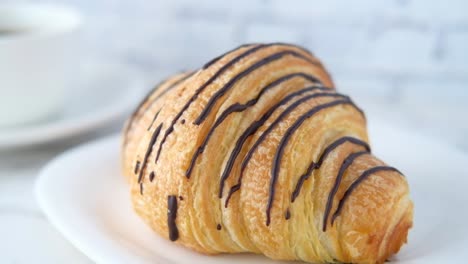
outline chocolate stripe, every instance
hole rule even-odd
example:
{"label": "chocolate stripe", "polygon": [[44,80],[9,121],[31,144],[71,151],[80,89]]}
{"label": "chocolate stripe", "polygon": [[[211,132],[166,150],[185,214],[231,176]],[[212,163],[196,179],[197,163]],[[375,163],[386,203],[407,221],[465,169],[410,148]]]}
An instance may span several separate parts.
{"label": "chocolate stripe", "polygon": [[370,153],[367,149],[366,151],[362,151],[353,153],[349,155],[348,156],[343,162],[340,168],[334,183],[332,187],[328,196],[326,207],[324,212],[323,223],[323,227],[322,229],[324,233],[326,230],[328,218],[333,204],[333,200],[338,190],[345,172],[346,172],[347,168],[351,166],[353,164],[354,160],[363,155],[368,154]]}
{"label": "chocolate stripe", "polygon": [[[229,54],[241,48],[247,47],[250,46],[259,45],[259,43],[250,43],[248,44],[244,44],[237,47],[233,49],[228,51],[221,55],[211,60],[204,65],[203,65],[202,69],[206,69],[215,63],[228,54]],[[301,50],[313,56],[312,52],[300,46],[292,44],[280,42],[276,42],[267,44],[269,46],[277,45],[280,46],[293,47]]]}
{"label": "chocolate stripe", "polygon": [[288,208],[285,214],[285,219],[288,220],[290,219],[291,215],[289,208]]}
{"label": "chocolate stripe", "polygon": [[136,163],[134,169],[134,174],[137,174],[139,171],[140,165],[140,161],[136,161]]}
{"label": "chocolate stripe", "polygon": [[139,174],[138,179],[138,183],[141,183],[143,176],[144,171],[146,167],[148,160],[149,157],[152,151],[154,145],[157,139],[163,125],[162,122],[156,129],[152,135],[151,139],[148,145],[142,164]]}
{"label": "chocolate stripe", "polygon": [[309,165],[305,173],[301,175],[291,196],[291,202],[293,203],[300,193],[301,188],[306,180],[308,179],[313,171],[319,167],[318,164],[317,164],[312,161]]}
{"label": "chocolate stripe", "polygon": [[[255,63],[235,76],[231,79],[220,89],[211,97],[205,107],[193,124],[200,125],[206,118],[208,116],[217,100],[221,97],[230,89],[240,80],[254,71],[262,67],[263,66],[273,62],[279,60],[284,57],[289,55],[306,61],[312,64],[316,65],[316,61],[296,51],[286,50],[268,56]],[[318,79],[316,81],[320,83]]]}
{"label": "chocolate stripe", "polygon": [[339,146],[347,142],[350,142],[354,144],[362,146],[370,153],[370,146],[365,142],[359,139],[353,137],[345,136],[347,137],[342,137],[338,139],[325,148],[319,159],[316,163],[312,162],[309,166],[307,170],[299,179],[291,198],[291,202],[294,202],[297,197],[300,193],[301,188],[303,184],[310,176],[313,170],[320,168],[323,163],[325,159],[329,154],[331,152]]}
{"label": "chocolate stripe", "polygon": [[171,195],[169,196],[168,197],[168,205],[167,218],[169,234],[169,238],[171,241],[175,241],[179,238],[179,234],[178,229],[176,224],[177,212],[178,207],[177,204],[177,198],[175,195]]}
{"label": "chocolate stripe", "polygon": [[[210,129],[201,145],[197,149],[192,157],[189,167],[186,172],[186,177],[189,178],[194,167],[196,161],[200,154],[202,154],[209,140],[217,127],[231,114],[237,112],[241,112],[256,104],[263,94],[281,84],[282,83],[295,77],[300,77],[312,82],[318,82],[318,79],[311,75],[304,73],[300,72],[298,73],[294,73],[288,74],[279,78],[272,82],[262,88],[255,98],[248,101],[244,104],[238,103],[233,104],[223,111],[221,115],[217,118],[214,125]],[[330,88],[324,88],[330,90]]]}
{"label": "chocolate stripe", "polygon": [[168,92],[173,89],[186,80],[191,77],[196,73],[196,71],[192,71],[192,72],[186,74],[186,75],[179,79],[171,85],[169,86],[159,94],[158,95],[154,100],[153,102],[158,99],[160,98]]}
{"label": "chocolate stripe", "polygon": [[371,175],[381,171],[391,171],[396,172],[403,176],[403,174],[395,168],[387,166],[378,166],[367,170],[362,173],[350,186],[346,191],[341,199],[335,212],[332,217],[331,224],[333,225],[334,222],[341,212],[342,209],[346,201],[352,193],[359,185],[361,183]]}
{"label": "chocolate stripe", "polygon": [[145,113],[155,101],[162,97],[164,94],[176,87],[182,82],[192,76],[195,72],[191,72],[183,76],[172,84],[170,85],[163,91],[154,98],[151,103],[149,103],[147,107],[145,109],[141,110],[141,109],[145,103],[149,102],[150,97],[162,86],[168,82],[172,78],[168,78],[162,81],[158,84],[152,89],[147,94],[142,100],[131,115],[128,121],[128,123],[125,129],[124,134],[124,141],[123,145],[126,145],[128,132],[131,128],[133,126],[134,120],[140,112]]}
{"label": "chocolate stripe", "polygon": [[[241,184],[244,171],[248,163],[252,157],[255,151],[260,144],[266,137],[280,122],[284,118],[291,112],[300,105],[305,102],[311,99],[321,97],[335,97],[348,98],[345,96],[340,94],[334,93],[318,93],[306,96],[298,100],[286,108],[272,123],[256,141],[246,155],[241,164],[241,169],[238,181],[238,183],[232,187],[228,195],[225,205],[227,207],[228,202],[232,195],[234,193],[240,189]],[[222,194],[222,187],[226,178],[228,177],[237,154],[236,155],[230,164],[226,165],[226,168],[229,168],[228,173],[223,174],[221,186],[220,191],[220,197]],[[281,105],[276,105],[275,107],[270,109],[271,111],[268,116],[263,116],[265,117],[258,125],[252,133],[253,134],[258,128],[264,124],[268,118],[272,115],[274,110]],[[240,152],[241,146],[240,146],[238,151]],[[230,165],[230,167],[227,166]]]}
{"label": "chocolate stripe", "polygon": [[[227,63],[222,67],[208,80],[202,86],[197,89],[195,93],[183,107],[181,111],[177,114],[165,132],[163,137],[159,145],[155,160],[156,164],[158,160],[162,150],[162,146],[165,142],[168,136],[173,132],[175,124],[182,115],[188,108],[191,104],[191,103],[197,99],[199,94],[209,85],[215,80],[224,72],[230,68],[233,65],[242,59],[260,50],[277,44],[273,43],[271,44],[259,45],[249,49],[244,52]],[[282,57],[288,54],[282,54],[285,52],[279,52],[261,60],[254,64],[258,67],[262,66],[268,58],[272,59],[272,56],[277,56]],[[290,53],[299,54],[296,56],[301,56],[312,62],[310,63],[316,63],[316,62],[304,56],[299,53],[291,51],[286,51]],[[227,86],[233,84],[232,79],[221,89],[226,89]],[[240,79],[238,74],[235,78]],[[252,70],[255,70],[251,67],[248,67]]]}
{"label": "chocolate stripe", "polygon": [[218,61],[222,58],[231,53],[245,47],[256,45],[259,45],[257,44],[244,44],[242,45],[241,45],[218,56],[214,58],[205,64],[204,64],[202,68],[203,70],[208,68],[212,65]]}
{"label": "chocolate stripe", "polygon": [[[261,118],[253,122],[244,132],[238,139],[232,152],[231,153],[221,177],[220,185],[219,198],[222,198],[225,180],[229,177],[230,173],[232,170],[234,163],[242,148],[247,139],[257,131],[266,121],[273,114],[276,109],[285,104],[295,97],[314,90],[317,89],[321,89],[324,87],[308,87],[303,89],[296,91],[290,94],[284,98],[279,102],[273,106],[266,112],[265,112]],[[235,192],[236,186],[241,186],[239,181],[238,184],[232,187],[229,193],[225,203],[225,207],[226,207],[233,192]]]}
{"label": "chocolate stripe", "polygon": [[182,108],[176,115],[166,130],[160,143],[156,155],[155,162],[156,164],[158,160],[162,149],[162,146],[165,142],[167,138],[174,130],[174,126],[182,115],[189,107],[198,97],[200,93],[204,91],[204,89],[220,76],[223,72],[227,70],[233,65],[245,57],[255,52],[260,49],[264,48],[265,45],[260,45],[249,49],[244,52],[233,59],[222,67],[210,78],[201,86],[196,90],[194,94],[186,103]]}
{"label": "chocolate stripe", "polygon": [[148,125],[147,131],[151,131],[150,130],[152,127],[159,114],[162,109],[159,109],[156,113],[152,120],[152,121],[149,126]]}
{"label": "chocolate stripe", "polygon": [[275,187],[279,173],[280,166],[281,162],[284,152],[286,146],[295,131],[308,119],[313,116],[320,111],[334,106],[341,105],[351,105],[357,109],[357,107],[348,99],[344,100],[339,100],[330,102],[316,106],[299,117],[297,121],[286,131],[284,136],[281,140],[279,144],[273,160],[271,171],[271,175],[269,191],[269,197],[267,206],[266,211],[266,223],[267,227],[270,223],[271,217],[271,209],[273,204],[275,192]]}

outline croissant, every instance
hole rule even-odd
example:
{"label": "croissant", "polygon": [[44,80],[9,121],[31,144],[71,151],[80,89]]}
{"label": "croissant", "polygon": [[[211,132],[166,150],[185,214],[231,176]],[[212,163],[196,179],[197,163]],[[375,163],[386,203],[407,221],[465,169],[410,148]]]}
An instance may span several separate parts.
{"label": "croissant", "polygon": [[412,226],[413,208],[406,179],[403,174],[371,154],[363,111],[357,107],[349,97],[336,92],[331,78],[318,59],[305,49],[291,44],[272,43],[243,45],[212,60],[196,71],[177,74],[164,81],[151,91],[130,117],[124,129],[122,144],[122,168],[130,186],[133,205],[137,213],[154,231],[176,243],[205,254],[249,252],[263,254],[271,259],[326,263],[335,262],[358,263],[381,263],[398,251],[406,241],[408,230]]}

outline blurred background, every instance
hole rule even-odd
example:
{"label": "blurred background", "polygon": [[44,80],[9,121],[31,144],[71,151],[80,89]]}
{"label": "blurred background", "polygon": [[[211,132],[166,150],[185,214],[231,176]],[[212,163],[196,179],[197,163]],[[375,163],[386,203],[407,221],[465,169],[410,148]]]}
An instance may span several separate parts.
{"label": "blurred background", "polygon": [[[332,75],[338,90],[351,96],[368,114],[447,143],[468,154],[468,0],[388,0],[384,1],[368,0],[341,1],[337,0],[242,0],[232,1],[196,0],[147,1],[143,0],[0,0],[0,4],[11,3],[43,3],[72,6],[84,17],[76,51],[83,60],[82,66],[95,77],[103,67],[95,67],[96,61],[111,65],[115,80],[90,87],[84,82],[73,89],[92,89],[94,93],[111,95],[114,91],[113,83],[124,83],[119,78],[137,79],[139,88],[133,92],[138,98],[164,77],[177,71],[197,68],[215,56],[246,42],[290,42],[305,46],[321,59]],[[9,239],[0,243],[0,254],[6,257],[0,263],[64,263],[74,259],[76,264],[89,262],[64,240],[49,224],[38,208],[32,191],[35,177],[39,169],[54,156],[83,140],[73,139],[64,143],[54,142],[19,150],[0,150],[0,235]],[[101,127],[98,133],[84,140],[119,130],[130,109],[119,120]],[[79,95],[72,99],[78,111],[95,111],[85,104],[93,104],[92,99],[83,100]],[[97,98],[93,105],[105,106],[105,102]],[[132,71],[119,71],[122,65]],[[24,254],[24,248],[37,249]],[[86,79],[78,74],[69,78]]]}
{"label": "blurred background", "polygon": [[308,48],[321,58],[332,74],[339,90],[352,96],[367,110],[395,122],[418,129],[422,133],[438,137],[468,152],[468,88],[468,1],[462,0],[439,1],[435,0],[394,0],[383,1],[367,0],[345,1],[334,0],[324,1],[298,0],[291,1],[271,0],[240,0],[231,2],[210,0],[145,1],[141,0],[57,0],[53,1],[31,1],[71,5],[81,11],[85,18],[82,47],[83,56],[113,61],[117,60],[136,68],[142,73],[148,88],[163,77],[176,71],[196,68],[213,57],[241,43],[280,41],[297,43]]}
{"label": "blurred background", "polygon": [[[468,98],[468,2],[464,0],[439,1],[435,0],[405,0],[379,1],[367,0],[345,1],[334,0],[326,1],[296,0],[292,1],[270,0],[240,0],[233,2],[206,0],[147,1],[139,0],[66,0],[44,1],[37,0],[33,3],[55,3],[73,6],[79,10],[85,18],[81,44],[82,56],[109,61],[118,61],[130,65],[142,74],[147,88],[165,76],[177,71],[196,68],[213,57],[241,43],[281,41],[297,43],[308,48],[321,58],[332,74],[339,90],[352,96],[368,111],[403,125],[417,128],[423,133],[441,138],[468,152],[468,106],[466,102]],[[20,2],[16,1],[0,0],[0,2]]]}

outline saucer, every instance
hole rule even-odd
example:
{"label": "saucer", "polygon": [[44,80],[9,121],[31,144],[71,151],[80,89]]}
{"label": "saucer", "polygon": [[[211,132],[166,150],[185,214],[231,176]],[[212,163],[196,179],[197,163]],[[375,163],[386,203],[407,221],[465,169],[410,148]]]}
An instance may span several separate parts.
{"label": "saucer", "polygon": [[123,120],[143,97],[145,85],[140,75],[132,67],[117,63],[90,61],[83,64],[78,73],[73,78],[67,88],[68,94],[61,110],[58,114],[42,121],[22,126],[0,128],[0,149],[6,149],[16,147],[36,145],[58,140],[96,130]]}
{"label": "saucer", "polygon": [[[295,263],[300,262],[282,262],[270,260],[260,255],[243,254],[208,256],[199,254],[172,242],[156,234],[137,215],[132,208],[129,187],[120,170],[120,135],[116,135],[83,145],[68,151],[50,162],[40,173],[35,189],[38,203],[52,224],[75,246],[97,263],[169,263],[178,264],[191,263],[196,264]],[[391,258],[391,263],[409,264],[446,263],[465,263],[468,258],[468,225],[465,220],[468,216],[468,211],[464,209],[468,198],[468,192],[466,192],[468,169],[464,164],[468,164],[468,155],[433,138],[429,138],[370,116],[368,120],[373,152],[404,172],[409,182],[411,197],[415,204],[414,227],[410,230],[408,242],[397,255]]]}

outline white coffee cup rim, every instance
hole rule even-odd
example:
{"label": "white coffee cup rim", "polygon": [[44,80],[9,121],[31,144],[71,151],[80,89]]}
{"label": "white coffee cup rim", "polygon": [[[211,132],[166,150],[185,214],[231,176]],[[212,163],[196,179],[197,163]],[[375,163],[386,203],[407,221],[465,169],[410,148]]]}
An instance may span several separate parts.
{"label": "white coffee cup rim", "polygon": [[60,34],[72,31],[78,28],[82,23],[82,19],[78,11],[69,6],[53,4],[13,3],[7,3],[3,4],[0,4],[0,29],[15,29],[27,31],[27,32],[4,37],[0,37],[0,42],[11,41],[27,38],[41,36],[46,36]]}

